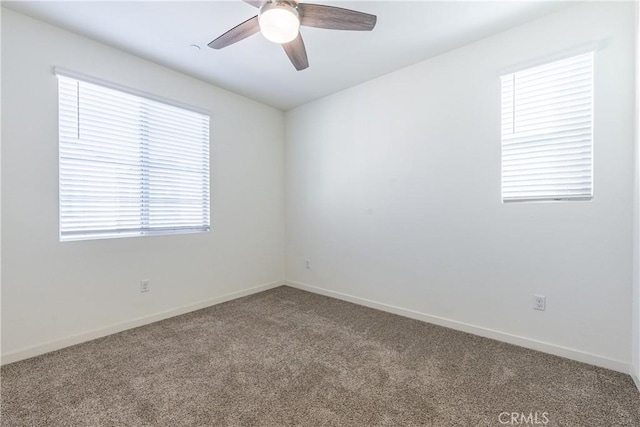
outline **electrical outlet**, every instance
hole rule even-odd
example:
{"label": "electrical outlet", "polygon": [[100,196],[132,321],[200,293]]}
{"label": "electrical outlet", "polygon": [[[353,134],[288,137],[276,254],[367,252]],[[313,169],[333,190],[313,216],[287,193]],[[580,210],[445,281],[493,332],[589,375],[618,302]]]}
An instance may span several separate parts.
{"label": "electrical outlet", "polygon": [[546,309],[546,296],[542,295],[534,295],[533,305],[533,309],[543,311],[547,310]]}
{"label": "electrical outlet", "polygon": [[310,269],[311,268],[310,265],[310,261],[308,260],[306,260],[305,267],[306,269]]}
{"label": "electrical outlet", "polygon": [[143,293],[148,292],[150,291],[150,287],[149,280],[144,280],[140,281],[140,292]]}

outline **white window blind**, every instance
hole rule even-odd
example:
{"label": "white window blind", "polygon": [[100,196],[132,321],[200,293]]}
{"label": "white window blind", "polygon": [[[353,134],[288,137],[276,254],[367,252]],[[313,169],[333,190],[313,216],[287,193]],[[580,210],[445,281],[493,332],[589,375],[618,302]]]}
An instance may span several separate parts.
{"label": "white window blind", "polygon": [[58,74],[59,88],[59,180],[60,240],[92,239],[110,237],[197,232],[208,231],[210,226],[209,167],[209,116],[145,97]]}
{"label": "white window blind", "polygon": [[573,57],[502,76],[502,201],[537,200],[591,199],[592,195],[593,85],[593,51]]}

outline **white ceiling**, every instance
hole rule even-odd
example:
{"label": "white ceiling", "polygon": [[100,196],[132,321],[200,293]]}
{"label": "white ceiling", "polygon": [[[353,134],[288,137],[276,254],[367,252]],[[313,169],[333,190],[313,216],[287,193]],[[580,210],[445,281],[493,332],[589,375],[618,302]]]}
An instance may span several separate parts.
{"label": "white ceiling", "polygon": [[[302,31],[311,67],[299,72],[294,69],[281,47],[268,41],[258,34],[219,51],[208,48],[207,43],[237,24],[255,15],[257,9],[239,0],[224,1],[175,2],[159,1],[84,1],[31,1],[3,2],[3,6],[78,33],[267,104],[285,110],[341,90],[507,29],[567,6],[567,2],[541,1],[469,2],[447,1],[347,1],[315,0],[310,2],[354,9],[378,15],[378,23],[373,32],[334,31],[303,27]],[[200,45],[202,50],[193,49],[190,44]]]}

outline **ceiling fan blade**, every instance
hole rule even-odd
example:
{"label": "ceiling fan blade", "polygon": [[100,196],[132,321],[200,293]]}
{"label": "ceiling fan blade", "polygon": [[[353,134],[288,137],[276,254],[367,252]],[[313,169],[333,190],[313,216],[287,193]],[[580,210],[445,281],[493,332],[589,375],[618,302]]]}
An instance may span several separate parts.
{"label": "ceiling fan blade", "polygon": [[216,49],[221,49],[244,39],[256,33],[260,30],[258,19],[258,16],[254,16],[233,28],[220,36],[208,44],[209,47]]}
{"label": "ceiling fan blade", "polygon": [[266,1],[264,0],[243,0],[244,2],[253,6],[257,8],[260,8],[263,4]]}
{"label": "ceiling fan blade", "polygon": [[377,20],[377,16],[361,12],[336,7],[304,3],[299,3],[298,10],[300,15],[301,25],[311,27],[339,30],[370,31],[375,27]]}
{"label": "ceiling fan blade", "polygon": [[308,68],[309,64],[305,46],[302,37],[299,32],[297,37],[292,41],[288,43],[282,44],[283,47],[287,55],[296,69],[299,71]]}

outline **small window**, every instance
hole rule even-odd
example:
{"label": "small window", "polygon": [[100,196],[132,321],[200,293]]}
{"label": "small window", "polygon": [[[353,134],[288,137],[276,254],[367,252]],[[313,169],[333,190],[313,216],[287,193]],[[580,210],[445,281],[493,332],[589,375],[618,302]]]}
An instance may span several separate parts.
{"label": "small window", "polygon": [[592,52],[502,76],[502,201],[568,200],[590,200],[593,194],[593,159],[592,155],[593,133],[593,52]]}
{"label": "small window", "polygon": [[210,229],[209,170],[209,116],[147,97],[59,74],[59,189],[60,241],[85,239],[179,233],[204,232]]}

